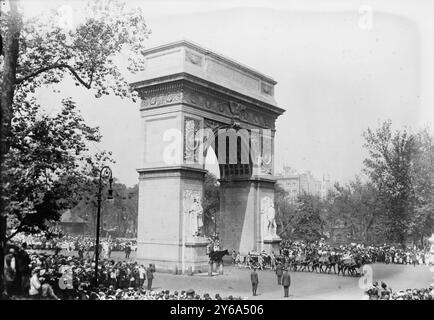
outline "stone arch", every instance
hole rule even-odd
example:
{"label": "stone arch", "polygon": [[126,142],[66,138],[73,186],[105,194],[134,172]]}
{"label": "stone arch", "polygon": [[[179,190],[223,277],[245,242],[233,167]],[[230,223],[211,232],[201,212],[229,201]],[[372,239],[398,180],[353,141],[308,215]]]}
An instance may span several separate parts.
{"label": "stone arch", "polygon": [[[222,217],[219,227],[223,248],[246,253],[253,250],[270,250],[278,245],[279,239],[264,239],[261,222],[261,199],[267,197],[274,199],[273,165],[275,120],[285,110],[278,108],[273,96],[275,81],[268,77],[226,58],[186,41],[181,41],[145,51],[147,69],[143,80],[132,85],[142,99],[141,112],[144,134],[144,146],[142,166],[139,170],[139,206],[137,259],[145,263],[155,263],[160,270],[187,272],[207,269],[208,261],[206,254],[207,239],[194,233],[190,226],[196,226],[196,217],[200,216],[206,155],[209,149],[208,145],[214,143],[221,172],[220,183],[220,212]],[[165,157],[168,153],[172,157],[169,164]],[[207,138],[209,130],[214,134]]]}

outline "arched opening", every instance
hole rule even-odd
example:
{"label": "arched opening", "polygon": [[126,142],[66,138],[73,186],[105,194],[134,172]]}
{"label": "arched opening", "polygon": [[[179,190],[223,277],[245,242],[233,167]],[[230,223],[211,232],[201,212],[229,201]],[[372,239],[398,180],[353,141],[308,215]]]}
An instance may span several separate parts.
{"label": "arched opening", "polygon": [[204,167],[206,171],[203,187],[203,209],[204,235],[214,240],[218,239],[222,249],[239,250],[242,239],[253,235],[251,231],[247,236],[243,230],[245,223],[254,223],[249,217],[252,213],[253,207],[248,206],[248,200],[255,195],[251,194],[250,181],[253,171],[253,166],[251,150],[251,130],[222,126],[214,131],[206,141],[204,149]]}
{"label": "arched opening", "polygon": [[217,228],[220,210],[220,171],[217,156],[212,146],[209,146],[206,152],[204,164],[207,171],[204,178],[203,193],[203,209],[204,235],[211,238],[218,237],[218,228]]}

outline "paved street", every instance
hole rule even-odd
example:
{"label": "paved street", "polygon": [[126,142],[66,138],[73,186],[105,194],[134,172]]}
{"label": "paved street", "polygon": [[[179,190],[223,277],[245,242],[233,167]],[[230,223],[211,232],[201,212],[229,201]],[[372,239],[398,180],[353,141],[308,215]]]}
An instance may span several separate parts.
{"label": "paved street", "polygon": [[[202,294],[207,292],[211,294],[219,293],[224,296],[232,295],[250,299],[283,299],[283,288],[277,285],[275,274],[271,270],[258,271],[259,277],[258,297],[252,297],[250,289],[250,270],[230,266],[226,266],[223,275],[210,277],[206,274],[198,274],[193,276],[183,275],[177,275],[155,272],[154,289],[184,290],[190,288],[195,289],[197,293]],[[292,283],[290,299],[360,299],[364,291],[359,288],[359,278],[306,272],[291,272]],[[385,281],[393,290],[428,287],[430,283],[434,283],[434,272],[431,272],[428,266],[415,266],[388,264],[374,264],[372,268],[374,281]],[[124,260],[124,252],[113,252],[111,257],[115,260]],[[76,255],[76,252],[69,253],[62,250],[61,254],[68,255],[72,254]],[[132,252],[130,261],[134,261],[136,255]]]}
{"label": "paved street", "polygon": [[[162,288],[181,289],[191,287],[200,293],[210,292],[219,292],[225,295],[241,296],[250,299],[281,299],[283,295],[283,288],[277,285],[274,273],[270,271],[259,271],[258,297],[251,297],[249,270],[240,269],[226,266],[224,275],[210,277],[206,275],[184,276],[165,274],[158,274],[154,281],[155,285]],[[291,272],[292,283],[290,299],[360,299],[363,293],[358,284],[359,278],[303,272]],[[428,266],[411,266],[378,264],[373,266],[374,280],[383,280],[395,290],[419,287],[426,287],[433,282],[434,273],[430,272]]]}

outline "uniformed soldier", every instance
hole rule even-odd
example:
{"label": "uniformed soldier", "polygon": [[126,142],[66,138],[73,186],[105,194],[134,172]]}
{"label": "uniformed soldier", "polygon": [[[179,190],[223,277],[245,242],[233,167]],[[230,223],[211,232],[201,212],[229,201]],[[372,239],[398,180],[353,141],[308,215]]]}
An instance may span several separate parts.
{"label": "uniformed soldier", "polygon": [[282,284],[284,288],[284,297],[289,297],[289,288],[291,284],[291,280],[290,276],[288,272],[288,268],[287,270],[286,268],[282,278]]}
{"label": "uniformed soldier", "polygon": [[258,275],[256,271],[256,268],[253,268],[253,270],[251,274],[251,278],[252,290],[253,296],[256,296],[257,294],[257,289],[259,281],[258,279]]}
{"label": "uniformed soldier", "polygon": [[146,271],[146,278],[148,279],[147,284],[147,290],[151,290],[152,288],[152,282],[154,278],[153,272],[154,274],[155,270],[155,266],[154,268],[153,264],[149,264],[149,266]]}
{"label": "uniformed soldier", "polygon": [[279,263],[276,267],[276,272],[275,270],[277,277],[277,281],[278,285],[282,285],[283,268],[281,264]]}

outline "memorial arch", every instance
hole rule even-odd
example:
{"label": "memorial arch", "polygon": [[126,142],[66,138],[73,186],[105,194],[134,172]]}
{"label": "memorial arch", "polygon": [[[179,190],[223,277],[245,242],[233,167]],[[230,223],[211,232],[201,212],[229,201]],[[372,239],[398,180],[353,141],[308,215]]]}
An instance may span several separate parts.
{"label": "memorial arch", "polygon": [[276,250],[280,241],[268,220],[273,216],[274,194],[274,147],[275,121],[283,112],[274,99],[274,80],[240,64],[187,41],[181,41],[146,50],[145,54],[147,62],[143,80],[132,84],[141,99],[141,113],[143,128],[144,146],[141,166],[138,170],[139,176],[138,242],[137,257],[139,261],[153,263],[161,270],[184,272],[188,270],[195,272],[208,270],[208,259],[206,252],[207,240],[200,234],[202,207],[203,183],[205,172],[205,157],[211,145],[218,159],[220,171],[220,216],[218,228],[223,248],[239,251],[244,254],[253,250]]}

